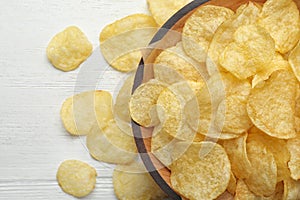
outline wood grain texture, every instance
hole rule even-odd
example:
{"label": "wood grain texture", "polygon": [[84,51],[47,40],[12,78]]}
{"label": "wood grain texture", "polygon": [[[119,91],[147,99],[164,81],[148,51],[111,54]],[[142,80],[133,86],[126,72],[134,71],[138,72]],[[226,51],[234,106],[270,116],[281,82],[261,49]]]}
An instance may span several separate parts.
{"label": "wood grain texture", "polygon": [[[108,23],[132,13],[147,13],[146,0],[50,0],[14,0],[10,1],[0,1],[0,88],[1,94],[0,105],[0,200],[10,199],[23,200],[41,199],[45,200],[62,199],[76,199],[61,191],[55,180],[56,171],[59,164],[66,159],[80,159],[96,167],[98,174],[96,190],[85,199],[116,199],[113,192],[112,181],[112,166],[93,160],[86,151],[84,138],[72,137],[67,134],[63,128],[59,116],[60,107],[64,99],[82,90],[97,88],[111,91],[115,96],[124,75],[116,72],[108,67],[105,63],[87,68],[85,64],[75,71],[65,73],[57,70],[46,60],[45,49],[51,37],[69,25],[77,25],[84,31],[96,50],[96,55],[100,54],[97,48],[99,44],[98,37],[101,29]],[[99,61],[95,57],[87,61],[91,64]]]}

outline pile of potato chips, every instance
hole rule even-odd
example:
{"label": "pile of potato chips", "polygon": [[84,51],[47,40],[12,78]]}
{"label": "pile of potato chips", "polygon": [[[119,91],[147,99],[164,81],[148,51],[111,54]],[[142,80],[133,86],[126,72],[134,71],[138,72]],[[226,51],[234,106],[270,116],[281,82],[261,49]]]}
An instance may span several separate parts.
{"label": "pile of potato chips", "polygon": [[[137,161],[137,151],[130,125],[131,119],[143,127],[154,128],[151,138],[151,151],[170,171],[170,186],[182,197],[193,200],[226,199],[245,200],[243,199],[293,200],[300,199],[300,35],[300,17],[297,5],[293,0],[267,0],[263,5],[253,2],[249,2],[240,6],[237,10],[218,6],[208,5],[197,8],[186,21],[181,33],[181,40],[171,47],[162,50],[152,63],[148,63],[153,71],[154,78],[144,82],[131,94],[134,76],[128,76],[114,103],[110,92],[97,90],[85,92],[66,99],[61,110],[62,121],[67,131],[72,135],[86,135],[87,147],[92,157],[97,160],[117,165],[113,177],[115,193],[118,199],[163,199],[167,196],[161,191],[144,168]],[[142,55],[141,49],[145,49],[160,26],[177,11],[192,0],[147,0],[151,15],[135,14],[119,20],[105,27],[100,35],[100,48],[107,62],[115,69],[124,72],[131,72],[136,69]],[[47,49],[48,58],[55,67],[64,71],[73,70],[91,54],[90,43],[78,28],[70,27],[53,38]],[[82,180],[76,179],[65,170],[69,165],[72,170],[77,162],[73,162],[59,169],[57,178],[65,192],[80,197],[92,192],[95,180],[79,176]],[[78,168],[83,168],[82,173],[91,173],[93,177],[97,174],[83,164],[77,163]]]}

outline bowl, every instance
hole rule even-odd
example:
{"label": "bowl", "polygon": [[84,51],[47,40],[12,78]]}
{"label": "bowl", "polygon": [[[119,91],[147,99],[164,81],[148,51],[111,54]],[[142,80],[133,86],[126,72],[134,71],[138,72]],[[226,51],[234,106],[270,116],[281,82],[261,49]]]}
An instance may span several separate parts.
{"label": "bowl", "polygon": [[[208,5],[214,5],[227,7],[235,11],[242,4],[249,2],[249,0],[210,0],[212,1],[204,0],[194,0],[180,10],[174,15],[162,26],[149,44],[149,48],[144,52],[135,76],[134,84],[132,92],[141,84],[153,78],[153,66],[152,64],[157,56],[161,53],[161,49],[165,49],[169,47],[175,46],[175,44],[181,40],[181,34],[175,34],[177,33],[181,33],[186,20],[195,10],[201,6]],[[132,127],[138,151],[143,162],[147,170],[163,191],[172,199],[184,199],[173,190],[170,181],[170,172],[151,152],[151,137],[153,130],[152,128],[145,128],[132,121]],[[266,0],[251,0],[259,4],[263,4]],[[300,6],[300,2],[297,2],[299,8]]]}

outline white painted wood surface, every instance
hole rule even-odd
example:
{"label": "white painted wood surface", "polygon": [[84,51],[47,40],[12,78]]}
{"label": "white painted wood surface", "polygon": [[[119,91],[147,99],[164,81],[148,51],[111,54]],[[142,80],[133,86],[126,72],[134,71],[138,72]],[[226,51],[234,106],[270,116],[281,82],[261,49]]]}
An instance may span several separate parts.
{"label": "white painted wood surface", "polygon": [[88,69],[91,75],[97,82],[92,81],[85,76],[84,80],[78,81],[78,76],[85,73],[86,65],[72,72],[64,73],[53,68],[46,58],[45,49],[51,37],[69,25],[77,25],[85,32],[95,48],[99,46],[98,37],[101,29],[108,23],[132,13],[147,13],[146,0],[16,0],[0,0],[0,7],[0,123],[0,199],[26,200],[53,199],[75,199],[62,192],[56,182],[55,176],[58,165],[65,159],[79,159],[87,162],[96,167],[98,174],[96,190],[84,199],[115,199],[112,184],[112,166],[97,162],[90,157],[84,146],[84,138],[72,137],[67,134],[62,125],[59,116],[60,107],[64,99],[72,95],[76,91],[94,88],[96,82],[99,89],[106,89],[112,92],[117,91],[120,78],[124,76],[108,68],[105,63],[99,65],[95,65],[100,59],[99,48],[88,62],[92,65]]}

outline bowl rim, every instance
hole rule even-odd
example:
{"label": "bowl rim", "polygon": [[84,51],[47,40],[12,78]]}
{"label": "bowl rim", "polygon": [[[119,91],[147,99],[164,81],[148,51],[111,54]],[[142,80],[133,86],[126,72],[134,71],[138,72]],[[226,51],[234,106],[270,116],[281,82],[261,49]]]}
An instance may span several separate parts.
{"label": "bowl rim", "polygon": [[[141,126],[135,122],[136,121],[131,120],[132,128],[133,133],[138,152],[144,165],[151,176],[154,180],[159,186],[171,199],[180,200],[183,198],[177,194],[166,182],[159,173],[154,165],[146,148],[142,134]],[[210,1],[211,0],[194,0],[188,4],[181,9],[170,18],[157,32],[151,41],[148,46],[150,46],[157,42],[163,39],[176,23],[189,13],[200,6]],[[144,67],[145,67],[143,58],[141,58],[140,62],[135,75],[134,82],[132,89],[132,95],[136,89],[142,84],[144,76]],[[151,52],[154,50],[152,48]]]}

